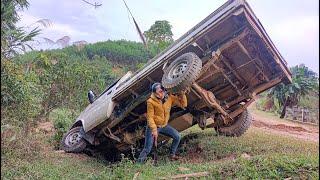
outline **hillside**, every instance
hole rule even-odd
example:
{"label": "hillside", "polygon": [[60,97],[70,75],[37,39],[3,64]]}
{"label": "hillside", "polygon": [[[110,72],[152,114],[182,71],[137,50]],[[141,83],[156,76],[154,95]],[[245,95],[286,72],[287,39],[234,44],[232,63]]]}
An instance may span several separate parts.
{"label": "hillside", "polygon": [[[135,71],[140,68],[150,59],[155,55],[140,43],[122,40],[118,41],[111,41],[101,42],[80,46],[71,46],[61,49],[41,51],[32,51],[23,55],[16,56],[13,60],[5,60],[1,61],[2,69],[1,79],[3,83],[1,87],[2,92],[1,101],[3,105],[2,109],[9,119],[12,115],[11,110],[21,109],[21,118],[34,118],[40,116],[48,116],[48,113],[57,107],[66,106],[73,109],[83,108],[87,104],[86,94],[90,88],[98,94],[102,92],[109,84],[130,70]],[[34,107],[35,111],[24,109],[24,104],[41,104],[41,106]]]}
{"label": "hillside", "polygon": [[[1,125],[2,147],[1,152],[3,165],[6,166],[7,160],[17,156],[22,156],[19,149],[32,148],[24,145],[24,141],[18,137],[34,140],[34,134],[30,131],[36,124],[49,121],[50,116],[54,116],[58,117],[53,122],[56,131],[52,137],[47,137],[57,148],[63,133],[65,133],[81,110],[88,105],[87,93],[89,89],[99,94],[109,85],[129,70],[134,71],[143,66],[153,55],[143,47],[142,43],[120,40],[118,41],[109,41],[89,44],[82,47],[72,46],[62,49],[42,51],[32,51],[23,55],[16,56],[13,60],[2,58],[1,63]],[[32,156],[34,151],[39,152],[36,150],[25,150],[26,157]]]}
{"label": "hillside", "polygon": [[124,66],[132,70],[136,70],[136,66],[141,63],[145,63],[154,56],[155,56],[155,52],[152,50],[148,50],[144,47],[142,43],[134,42],[135,41],[120,40],[114,41],[108,40],[108,41],[89,44],[83,45],[74,45],[61,49],[33,51],[20,56],[16,59],[20,62],[27,63],[34,59],[42,53],[49,53],[53,55],[57,55],[66,54],[68,55],[68,60],[73,61],[82,61],[84,60],[93,61],[101,58],[112,63],[115,67],[117,65],[121,66],[125,65]]}

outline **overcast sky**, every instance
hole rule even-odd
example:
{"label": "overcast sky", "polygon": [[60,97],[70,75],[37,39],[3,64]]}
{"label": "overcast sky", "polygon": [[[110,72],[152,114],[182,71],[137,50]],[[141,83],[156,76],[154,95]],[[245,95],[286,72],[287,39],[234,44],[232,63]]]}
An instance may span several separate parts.
{"label": "overcast sky", "polygon": [[[136,41],[140,41],[132,21],[129,17],[122,0],[86,0],[93,3],[96,2],[103,4],[96,9],[80,0],[29,0],[30,5],[29,9],[21,13],[21,20],[18,25],[29,25],[40,19],[46,18],[51,20],[52,25],[42,31],[41,37],[45,37],[56,40],[66,35],[71,38],[71,42],[83,40],[91,43],[100,41],[123,39]],[[319,0],[247,0],[249,4],[264,27],[278,49],[290,66],[304,63],[319,74]],[[157,20],[168,20],[173,27],[174,39],[177,39],[204,18],[224,3],[227,0],[126,0],[142,31],[146,30]]]}

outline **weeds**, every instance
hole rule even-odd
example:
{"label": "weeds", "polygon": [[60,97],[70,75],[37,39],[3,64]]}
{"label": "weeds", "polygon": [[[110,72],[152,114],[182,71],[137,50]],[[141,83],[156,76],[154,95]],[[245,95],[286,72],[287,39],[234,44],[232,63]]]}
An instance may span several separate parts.
{"label": "weeds", "polygon": [[50,114],[49,119],[51,119],[53,123],[55,129],[55,133],[54,134],[51,141],[54,145],[54,148],[58,150],[59,146],[61,140],[63,136],[69,129],[72,124],[73,123],[74,123],[76,117],[75,114],[77,113],[73,113],[71,110],[67,109],[60,108],[60,109],[53,110]]}
{"label": "weeds", "polygon": [[[243,136],[236,138],[219,136],[211,129],[201,130],[196,125],[182,133],[183,137],[188,134],[188,143],[180,146],[182,161],[174,162],[169,161],[167,157],[171,142],[159,149],[159,157],[158,166],[153,166],[151,157],[145,164],[137,164],[127,157],[123,157],[121,161],[107,166],[105,161],[98,159],[89,157],[83,154],[73,154],[57,153],[53,151],[43,151],[35,150],[40,158],[35,158],[31,160],[24,156],[19,159],[16,153],[10,164],[6,160],[3,166],[2,179],[11,179],[15,178],[28,179],[32,178],[41,179],[128,179],[132,179],[135,173],[139,172],[138,179],[154,179],[160,177],[168,177],[179,174],[201,172],[206,171],[210,173],[208,179],[283,179],[287,178],[314,179],[318,179],[319,167],[319,147],[318,143],[298,140],[288,137],[262,132],[258,129],[253,127],[248,130]],[[54,119],[61,119],[57,117],[69,117],[65,111],[60,109],[50,116]],[[202,151],[195,152],[202,161],[197,161],[197,158],[192,158],[192,153],[197,145],[201,147]],[[34,134],[35,139],[32,141],[39,141],[39,135]],[[187,168],[187,171],[180,171],[181,167]],[[241,156],[245,153],[248,154],[248,157]],[[57,115],[60,113],[65,115]],[[46,141],[45,137],[42,141]]]}

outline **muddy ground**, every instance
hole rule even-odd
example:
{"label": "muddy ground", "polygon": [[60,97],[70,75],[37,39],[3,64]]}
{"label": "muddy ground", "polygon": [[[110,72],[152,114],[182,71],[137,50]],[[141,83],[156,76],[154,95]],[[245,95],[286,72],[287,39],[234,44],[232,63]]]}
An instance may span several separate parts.
{"label": "muddy ground", "polygon": [[287,120],[283,120],[278,118],[272,118],[261,115],[262,114],[257,111],[252,111],[253,119],[252,126],[268,132],[281,135],[294,137],[299,139],[317,142],[319,142],[319,126],[309,125]]}

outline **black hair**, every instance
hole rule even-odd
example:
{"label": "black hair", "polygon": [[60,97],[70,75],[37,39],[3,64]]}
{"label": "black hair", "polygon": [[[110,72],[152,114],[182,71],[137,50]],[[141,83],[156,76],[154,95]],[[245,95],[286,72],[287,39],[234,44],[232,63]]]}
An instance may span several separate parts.
{"label": "black hair", "polygon": [[165,90],[163,86],[162,87],[161,83],[157,82],[153,84],[152,84],[151,88],[151,92],[154,92],[152,93],[156,92],[157,87],[160,86],[161,89]]}

